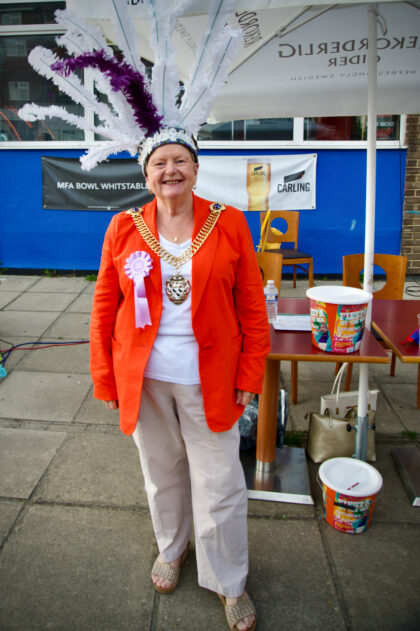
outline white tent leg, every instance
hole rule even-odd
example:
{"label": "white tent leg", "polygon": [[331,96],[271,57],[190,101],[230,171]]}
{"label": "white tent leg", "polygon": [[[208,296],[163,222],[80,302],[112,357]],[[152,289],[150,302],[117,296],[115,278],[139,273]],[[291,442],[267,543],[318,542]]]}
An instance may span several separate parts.
{"label": "white tent leg", "polygon": [[[365,239],[364,274],[364,290],[372,294],[373,282],[373,263],[375,228],[376,165],[376,113],[377,55],[377,19],[374,6],[368,6],[368,126],[367,145],[366,200]],[[367,452],[368,416],[367,402],[368,392],[368,364],[361,364],[359,376],[358,411],[356,430],[355,457],[365,461]],[[370,329],[371,321],[371,305],[369,305],[365,326]]]}

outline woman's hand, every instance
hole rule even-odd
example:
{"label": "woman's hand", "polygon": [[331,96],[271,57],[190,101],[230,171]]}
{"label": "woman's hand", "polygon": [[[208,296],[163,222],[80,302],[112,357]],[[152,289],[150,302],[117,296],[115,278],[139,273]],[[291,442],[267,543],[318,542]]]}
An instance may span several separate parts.
{"label": "woman's hand", "polygon": [[118,401],[119,400],[111,400],[107,401],[104,401],[105,404],[108,410],[115,410],[119,408]]}
{"label": "woman's hand", "polygon": [[236,404],[245,406],[249,404],[253,399],[255,395],[254,393],[236,389]]}

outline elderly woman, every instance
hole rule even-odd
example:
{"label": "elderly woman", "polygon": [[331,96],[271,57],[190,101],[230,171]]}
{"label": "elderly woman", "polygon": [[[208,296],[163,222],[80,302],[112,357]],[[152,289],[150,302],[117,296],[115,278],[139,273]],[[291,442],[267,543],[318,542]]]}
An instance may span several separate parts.
{"label": "elderly woman", "polygon": [[147,146],[140,158],[148,187],[156,198],[142,208],[114,215],[106,234],[91,317],[91,371],[94,383],[94,396],[104,401],[110,410],[119,408],[122,432],[132,436],[138,449],[159,553],[150,575],[156,590],[167,595],[176,589],[181,567],[187,556],[193,520],[199,585],[217,593],[223,602],[230,628],[239,631],[256,628],[255,608],[245,590],[248,568],[247,517],[247,492],[239,455],[239,433],[237,419],[256,393],[261,391],[265,360],[269,347],[268,325],[261,278],[246,220],[239,210],[199,198],[193,194],[198,168],[196,141],[181,134],[178,139],[163,136]]}

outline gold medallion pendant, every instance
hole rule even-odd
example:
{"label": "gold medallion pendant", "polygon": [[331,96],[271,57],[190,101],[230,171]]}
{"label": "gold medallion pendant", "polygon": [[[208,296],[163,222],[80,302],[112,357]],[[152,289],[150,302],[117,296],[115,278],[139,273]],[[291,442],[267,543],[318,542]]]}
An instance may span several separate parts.
{"label": "gold medallion pendant", "polygon": [[166,281],[166,293],[168,297],[173,303],[178,305],[183,303],[186,299],[190,291],[190,282],[186,279],[177,271],[177,272]]}
{"label": "gold medallion pendant", "polygon": [[220,203],[216,202],[209,205],[210,212],[203,225],[191,244],[181,255],[177,257],[165,250],[145,222],[141,214],[143,209],[134,208],[125,212],[131,216],[141,236],[152,251],[165,261],[176,268],[176,273],[166,281],[166,293],[168,297],[173,303],[178,305],[183,303],[186,299],[190,291],[190,282],[179,273],[178,268],[189,261],[200,248],[209,236],[214,228],[222,212],[226,207]]}

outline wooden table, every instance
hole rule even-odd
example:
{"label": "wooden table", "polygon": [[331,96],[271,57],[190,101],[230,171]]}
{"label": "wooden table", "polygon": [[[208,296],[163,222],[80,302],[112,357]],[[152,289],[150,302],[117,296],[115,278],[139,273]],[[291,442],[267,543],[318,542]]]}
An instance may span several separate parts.
{"label": "wooden table", "polygon": [[[382,363],[386,364],[390,362],[388,355],[369,330],[365,330],[360,349],[354,353],[346,354],[338,354],[323,351],[312,345],[311,333],[307,331],[276,331],[271,325],[271,350],[266,361],[266,367],[264,379],[263,390],[259,400],[259,408],[256,459],[261,468],[269,469],[276,458],[276,447],[277,409],[280,368],[280,360],[299,361],[324,362]],[[305,298],[279,298],[278,313],[309,313],[309,300]],[[397,301],[377,301],[381,302],[399,302]]]}
{"label": "wooden table", "polygon": [[396,300],[385,299],[373,301],[372,309],[372,328],[376,331],[402,362],[417,364],[418,368],[417,387],[417,407],[420,408],[420,348],[418,344],[412,342],[404,344],[401,343],[418,327],[417,314],[420,313],[420,300]]}
{"label": "wooden table", "polygon": [[[417,383],[417,407],[420,408],[420,346],[413,342],[402,344],[405,339],[418,328],[417,315],[420,311],[420,300],[396,300],[384,299],[373,302],[372,311],[372,327],[376,331],[402,362],[417,364],[418,368]],[[420,506],[420,455],[417,449],[406,449],[393,448],[391,453],[413,506]]]}

